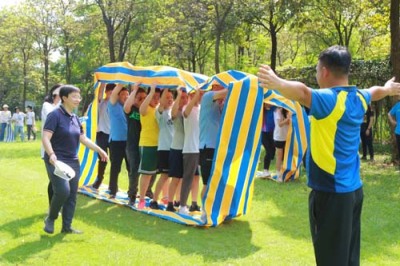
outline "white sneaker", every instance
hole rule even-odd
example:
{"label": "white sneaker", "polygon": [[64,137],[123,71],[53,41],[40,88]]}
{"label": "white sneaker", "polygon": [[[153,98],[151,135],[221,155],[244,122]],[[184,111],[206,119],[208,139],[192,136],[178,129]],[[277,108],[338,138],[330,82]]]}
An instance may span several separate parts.
{"label": "white sneaker", "polygon": [[271,174],[268,170],[264,169],[263,174],[264,177],[268,177],[272,175]]}
{"label": "white sneaker", "polygon": [[189,211],[187,206],[181,206],[179,209],[178,213],[181,214],[185,215],[189,215]]}

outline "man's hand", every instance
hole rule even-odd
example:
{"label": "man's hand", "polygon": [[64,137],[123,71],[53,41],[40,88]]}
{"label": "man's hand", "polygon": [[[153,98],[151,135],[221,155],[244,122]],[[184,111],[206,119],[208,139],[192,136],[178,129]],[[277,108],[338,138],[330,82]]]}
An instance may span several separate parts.
{"label": "man's hand", "polygon": [[262,87],[270,89],[275,89],[280,88],[281,82],[281,80],[268,65],[261,65],[257,74],[258,77]]}

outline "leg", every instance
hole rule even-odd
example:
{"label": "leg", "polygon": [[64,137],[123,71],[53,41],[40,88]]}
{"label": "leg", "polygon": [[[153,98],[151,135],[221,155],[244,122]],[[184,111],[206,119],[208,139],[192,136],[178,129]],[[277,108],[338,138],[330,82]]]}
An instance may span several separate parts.
{"label": "leg", "polygon": [[395,135],[396,137],[397,146],[398,150],[398,160],[400,160],[400,135]]}
{"label": "leg", "polygon": [[183,170],[183,175],[181,191],[180,196],[181,207],[183,207],[187,206],[187,201],[190,191],[192,185],[193,179],[196,169],[198,166],[199,154],[183,154],[183,161],[184,165]]}
{"label": "leg", "polygon": [[110,191],[110,195],[111,197],[115,197],[115,196],[118,191],[118,178],[121,168],[122,161],[124,157],[125,151],[126,142],[122,141],[111,141],[110,144],[110,158],[111,162],[110,177],[109,187]]}
{"label": "leg", "polygon": [[374,160],[374,156],[373,143],[373,130],[371,129],[369,134],[366,139],[366,142],[370,157],[371,160]]}
{"label": "leg", "polygon": [[27,125],[27,139],[29,142],[31,135],[31,133],[32,125]]}
{"label": "leg", "polygon": [[275,147],[273,139],[273,132],[266,132],[266,153],[266,157],[264,163],[264,169],[269,170],[271,161],[274,159],[275,155]]}
{"label": "leg", "polygon": [[4,141],[5,133],[6,125],[8,124],[4,123],[1,123],[0,132],[0,142]]}
{"label": "leg", "polygon": [[74,164],[70,165],[74,170],[76,174],[76,177],[70,180],[69,183],[70,192],[63,206],[62,211],[62,229],[65,230],[70,230],[75,211],[77,194],[78,186],[79,182],[80,172],[79,162],[77,160]]}
{"label": "leg", "polygon": [[265,152],[263,163],[263,169],[266,170],[270,168],[268,167],[267,169],[267,163],[268,149],[267,136],[267,132],[262,132],[261,137],[261,141],[264,148]]}
{"label": "leg", "polygon": [[361,212],[361,208],[359,200],[356,196],[362,188],[354,192],[340,194],[315,191],[311,191],[309,198],[309,209],[310,229],[312,237],[317,265],[348,265],[349,261],[353,261],[352,265],[359,265],[359,261],[355,262],[357,255],[359,260],[359,228],[352,229],[353,225],[358,223],[356,216]]}
{"label": "leg", "polygon": [[366,125],[363,123],[361,126],[361,132],[360,134],[362,146],[362,159],[366,159],[367,153],[366,135],[365,133],[366,129]]}
{"label": "leg", "polygon": [[127,145],[126,152],[129,165],[130,168],[128,172],[129,182],[128,195],[130,199],[134,202],[138,191],[138,187],[139,173],[138,173],[140,161],[140,156],[139,147],[130,146],[128,147]]}
{"label": "leg", "polygon": [[[97,177],[95,181],[92,186],[97,189],[99,188],[101,184],[104,179],[104,175],[107,164],[107,162],[102,162],[100,156],[98,156],[98,172]],[[98,146],[106,152],[108,153],[109,145],[108,140],[109,142],[109,135],[102,132],[97,132],[96,137],[96,142]]]}
{"label": "leg", "polygon": [[282,166],[283,158],[283,149],[281,148],[276,148],[276,171],[278,175],[280,175],[280,171]]}

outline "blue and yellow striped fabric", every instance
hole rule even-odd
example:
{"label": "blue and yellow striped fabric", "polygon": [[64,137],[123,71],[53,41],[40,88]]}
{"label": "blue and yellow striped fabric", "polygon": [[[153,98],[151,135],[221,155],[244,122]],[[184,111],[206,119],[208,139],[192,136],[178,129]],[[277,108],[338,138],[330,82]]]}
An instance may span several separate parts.
{"label": "blue and yellow striped fabric", "polygon": [[[150,67],[144,68],[134,67],[127,63],[115,63],[99,68],[95,75],[95,91],[97,100],[98,86],[98,81],[108,83],[131,83],[140,81],[147,86],[154,82],[164,88],[175,88],[179,86],[194,88],[201,83],[200,88],[204,90],[209,90],[214,81],[229,89],[222,115],[221,126],[218,134],[216,151],[214,157],[210,180],[203,201],[203,214],[201,218],[199,214],[189,216],[163,211],[141,211],[152,215],[183,224],[203,226],[216,226],[229,219],[240,216],[246,213],[250,207],[253,191],[255,170],[256,171],[261,149],[260,141],[261,135],[263,102],[266,102],[289,109],[293,114],[292,125],[286,146],[286,153],[283,170],[285,180],[296,178],[299,174],[300,163],[307,146],[308,121],[303,109],[298,104],[288,100],[271,90],[265,90],[259,86],[257,76],[233,70],[217,74],[206,80],[203,75],[193,75],[188,80],[178,73],[191,74],[187,72],[174,72],[175,76],[162,79],[162,73],[171,73],[169,67]],[[84,186],[91,184],[97,176],[96,170],[97,156],[81,147],[79,154],[81,161],[81,171],[80,192],[87,195],[113,202],[107,198],[103,192],[96,192]],[[97,101],[93,101],[88,113],[88,119],[84,125],[86,134],[93,140],[95,139],[97,119]],[[127,204],[127,200],[117,202],[118,197],[124,198],[119,191],[115,204]]]}

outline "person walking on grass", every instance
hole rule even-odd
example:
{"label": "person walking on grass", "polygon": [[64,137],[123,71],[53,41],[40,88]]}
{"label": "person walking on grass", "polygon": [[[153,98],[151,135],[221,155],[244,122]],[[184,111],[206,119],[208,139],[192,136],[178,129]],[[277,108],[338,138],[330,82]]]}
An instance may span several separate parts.
{"label": "person walking on grass", "polygon": [[[44,160],[46,167],[48,176],[51,182],[54,193],[51,200],[49,213],[45,220],[44,232],[51,234],[54,233],[54,224],[62,207],[62,226],[61,233],[71,233],[80,234],[82,232],[71,227],[75,210],[78,186],[80,175],[80,165],[77,153],[78,147],[80,143],[95,151],[99,154],[103,161],[108,161],[107,153],[85,136],[83,129],[78,117],[72,111],[78,107],[81,100],[80,89],[71,85],[63,85],[60,89],[60,96],[62,104],[48,115],[44,126],[42,140],[45,151]],[[75,171],[75,177],[69,180],[66,180],[54,174],[55,166],[58,160],[64,162]]]}
{"label": "person walking on grass", "polygon": [[360,141],[360,128],[365,113],[371,101],[376,101],[391,95],[400,95],[400,84],[390,80],[382,87],[376,86],[369,89],[360,90],[355,86],[349,85],[349,73],[351,61],[351,56],[346,47],[338,46],[333,46],[320,53],[316,70],[317,83],[321,89],[317,90],[312,89],[300,82],[286,80],[278,77],[268,65],[262,65],[259,69],[258,75],[261,86],[277,90],[286,98],[297,101],[301,104],[310,108],[311,121],[310,136],[310,142],[307,161],[308,175],[308,185],[312,190],[309,196],[309,210],[310,228],[317,265],[360,265],[360,257],[361,215],[363,200],[362,182],[360,176],[360,159],[358,153],[358,149]]}

